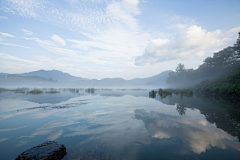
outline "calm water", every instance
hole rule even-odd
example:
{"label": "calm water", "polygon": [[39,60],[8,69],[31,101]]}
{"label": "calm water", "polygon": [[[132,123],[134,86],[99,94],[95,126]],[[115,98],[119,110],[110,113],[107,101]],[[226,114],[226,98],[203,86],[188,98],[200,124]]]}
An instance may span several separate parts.
{"label": "calm water", "polygon": [[51,140],[64,144],[67,149],[67,154],[64,158],[65,160],[70,159],[239,159],[240,155],[240,128],[239,101],[225,101],[219,98],[199,97],[195,95],[189,98],[177,96],[167,97],[164,100],[157,96],[156,98],[149,98],[148,90],[118,90],[98,90],[93,93],[88,93],[83,90],[78,91],[62,90],[58,93],[54,94],[45,94],[33,95],[25,93],[3,92],[0,93],[0,159],[14,159],[24,151],[46,141]]}

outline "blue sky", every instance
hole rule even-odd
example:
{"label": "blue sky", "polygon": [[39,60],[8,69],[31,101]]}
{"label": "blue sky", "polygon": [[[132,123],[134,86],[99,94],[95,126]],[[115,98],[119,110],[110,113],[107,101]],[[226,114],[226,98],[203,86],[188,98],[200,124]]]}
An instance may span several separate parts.
{"label": "blue sky", "polygon": [[90,79],[113,78],[118,77],[126,79],[149,77],[160,73],[166,70],[174,70],[178,63],[184,63],[186,68],[196,68],[202,63],[205,58],[222,49],[235,43],[240,29],[240,0],[169,0],[167,1],[159,0],[53,0],[49,1],[45,0],[1,0],[0,5],[0,72],[9,73],[23,73],[42,69],[46,70],[50,70],[54,69],[66,72],[72,75]]}

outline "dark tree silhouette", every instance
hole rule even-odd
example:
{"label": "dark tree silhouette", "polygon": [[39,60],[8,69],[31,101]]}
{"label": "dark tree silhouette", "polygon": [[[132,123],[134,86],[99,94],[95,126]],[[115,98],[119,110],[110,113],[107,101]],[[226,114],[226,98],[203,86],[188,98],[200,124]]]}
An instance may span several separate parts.
{"label": "dark tree silhouette", "polygon": [[177,110],[180,116],[185,115],[186,111],[186,107],[179,103],[177,105],[176,111]]}

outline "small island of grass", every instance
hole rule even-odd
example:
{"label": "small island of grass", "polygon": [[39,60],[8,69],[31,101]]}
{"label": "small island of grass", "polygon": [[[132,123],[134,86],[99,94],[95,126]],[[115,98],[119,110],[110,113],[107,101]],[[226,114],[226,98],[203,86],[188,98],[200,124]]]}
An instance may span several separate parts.
{"label": "small island of grass", "polygon": [[39,89],[33,89],[35,90],[31,90],[31,91],[27,93],[35,94],[39,94],[43,93],[43,91]]}
{"label": "small island of grass", "polygon": [[61,93],[59,91],[53,90],[51,91],[46,91],[46,93],[52,94],[57,93]]}

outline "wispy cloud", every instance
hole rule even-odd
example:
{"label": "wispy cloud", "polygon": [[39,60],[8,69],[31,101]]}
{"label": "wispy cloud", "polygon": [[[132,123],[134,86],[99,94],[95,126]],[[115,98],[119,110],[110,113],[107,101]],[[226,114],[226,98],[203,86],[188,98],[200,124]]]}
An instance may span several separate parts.
{"label": "wispy cloud", "polygon": [[23,16],[36,18],[37,17],[36,10],[41,9],[45,8],[44,7],[42,2],[38,0],[7,0],[3,0],[1,3],[3,4],[1,8],[3,10],[6,12],[14,14],[17,14]]}
{"label": "wispy cloud", "polygon": [[64,40],[64,39],[57,35],[53,34],[51,37],[52,40],[58,45],[62,46],[66,46],[66,44]]}
{"label": "wispy cloud", "polygon": [[8,18],[4,16],[0,16],[0,19],[4,19],[2,20],[7,19],[8,19]]}
{"label": "wispy cloud", "polygon": [[12,38],[16,36],[10,35],[12,34],[0,32],[1,35],[5,37],[9,37]]}
{"label": "wispy cloud", "polygon": [[38,38],[31,38],[23,37],[27,40],[34,40],[36,42],[42,47],[55,54],[63,55],[68,56],[75,56],[77,55],[77,51],[72,50],[64,48],[62,48],[58,47],[59,43],[61,45],[66,45],[64,40],[60,37],[56,35],[54,36],[53,36],[50,38],[54,40],[53,41],[47,40],[42,40]]}
{"label": "wispy cloud", "polygon": [[33,35],[33,32],[29,31],[25,29],[22,29],[22,30],[25,34],[26,35]]}
{"label": "wispy cloud", "polygon": [[2,59],[7,59],[19,61],[30,63],[39,64],[39,63],[32,61],[27,60],[13,56],[8,54],[2,53],[0,53],[1,60]]}
{"label": "wispy cloud", "polygon": [[1,45],[12,46],[20,47],[30,49],[30,47],[20,45],[8,43],[0,43]]}

